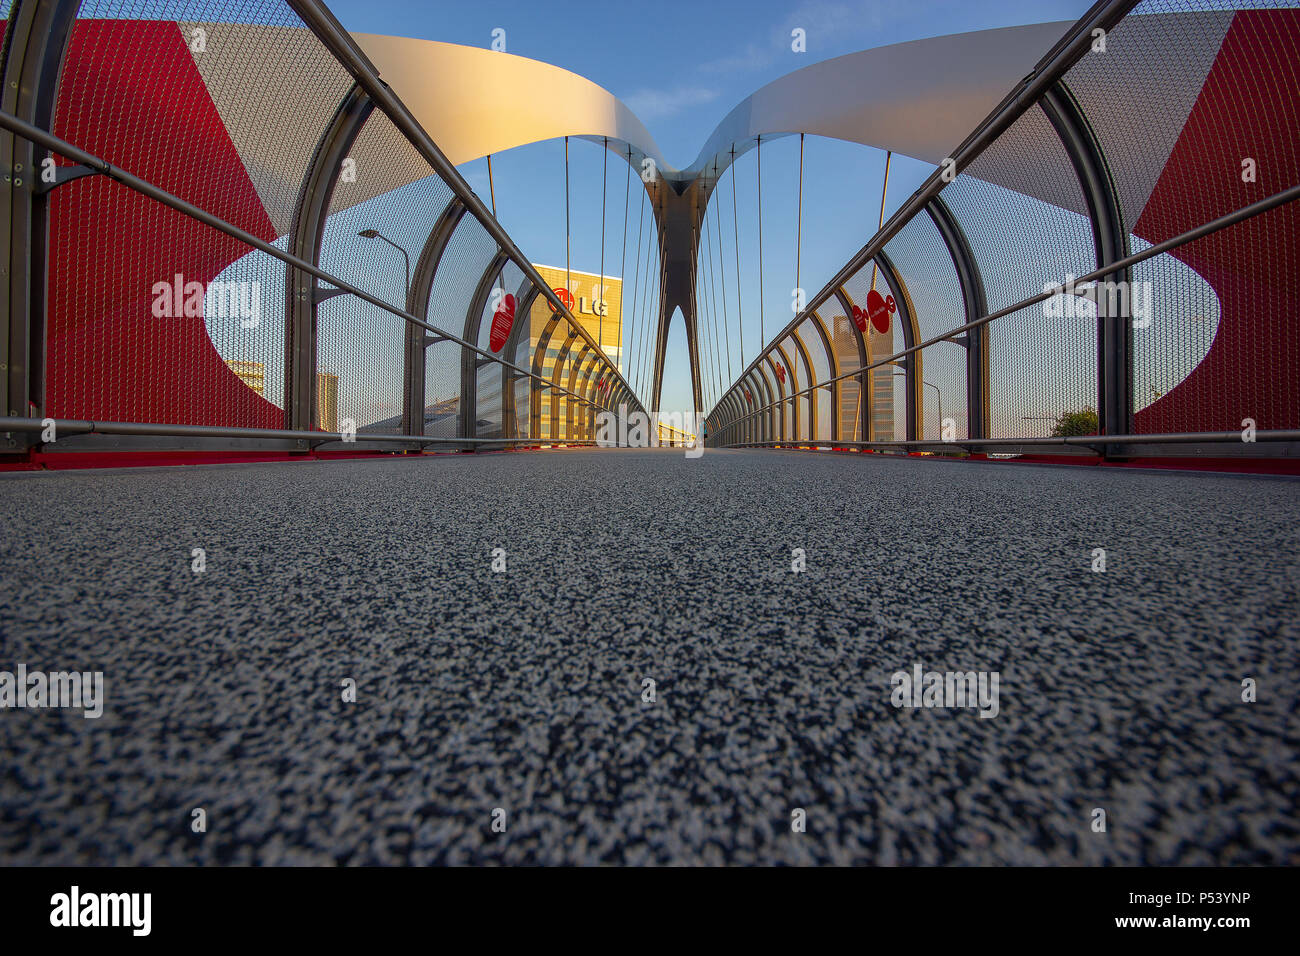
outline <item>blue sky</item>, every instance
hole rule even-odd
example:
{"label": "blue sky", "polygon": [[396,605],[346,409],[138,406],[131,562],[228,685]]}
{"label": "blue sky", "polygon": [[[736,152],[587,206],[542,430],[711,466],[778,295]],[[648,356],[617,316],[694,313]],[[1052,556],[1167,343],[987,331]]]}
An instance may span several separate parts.
{"label": "blue sky", "polygon": [[[433,4],[408,0],[334,0],[329,6],[348,30],[408,36],[487,47],[495,27],[505,29],[508,52],[549,62],[585,76],[614,93],[636,111],[673,165],[688,166],[715,125],[739,102],[767,82],[814,62],[867,48],[943,34],[1044,21],[1077,19],[1091,5],[1085,0],[976,0],[972,2],[843,0],[659,3],[651,5],[570,0],[528,4],[506,0]],[[730,313],[731,367],[736,372],[753,357],[760,338],[759,295],[763,303],[763,331],[768,337],[788,321],[794,277],[799,140],[791,136],[763,145],[763,276],[757,269],[755,164],[752,152],[737,162],[736,194],[741,210],[734,226],[730,217],[731,176],[722,181],[723,277],[734,299],[736,286],[734,228],[741,232],[739,285],[743,293],[743,330]],[[878,217],[885,154],[870,147],[811,137],[805,143],[801,285],[812,295],[871,236]],[[530,145],[492,158],[499,218],[527,255],[541,263],[565,262],[563,141]],[[600,270],[602,149],[576,139],[570,145],[572,264],[575,269]],[[606,272],[617,273],[622,241],[626,165],[608,163],[605,248]],[[689,410],[691,404],[685,336],[679,321],[670,333],[662,408]],[[886,208],[892,212],[932,170],[928,165],[895,156]],[[476,161],[461,168],[473,187],[487,199],[486,163]],[[807,53],[792,53],[789,34],[795,26],[807,31]],[[631,228],[634,233],[640,194],[633,176]],[[625,335],[645,316],[625,315]],[[624,273],[632,275],[631,252]]]}

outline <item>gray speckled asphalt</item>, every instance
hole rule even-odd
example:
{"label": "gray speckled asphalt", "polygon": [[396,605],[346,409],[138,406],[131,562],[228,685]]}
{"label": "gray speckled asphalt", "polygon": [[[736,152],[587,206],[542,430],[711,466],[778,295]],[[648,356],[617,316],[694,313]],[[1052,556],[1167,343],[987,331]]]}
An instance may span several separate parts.
{"label": "gray speckled asphalt", "polygon": [[[0,670],[104,670],[108,701],[100,720],[61,710],[0,710],[0,863],[97,864],[570,863],[1179,864],[1300,862],[1299,483],[1285,479],[908,460],[793,452],[602,451],[30,474],[0,478]],[[1000,713],[892,707],[890,674],[920,662],[927,670],[1000,671]],[[1241,702],[1242,678],[1258,680],[1258,702]],[[806,549],[807,572],[790,573],[792,548]],[[806,809],[807,833],[791,833],[791,809]],[[507,549],[507,572],[490,572],[494,547]],[[194,807],[207,810],[207,833],[190,831]],[[206,549],[206,572],[191,572],[193,547]],[[1107,549],[1106,573],[1090,570],[1095,547]],[[357,703],[340,699],[345,677],[358,682]],[[1096,807],[1107,810],[1107,832],[1090,829]],[[656,681],[656,702],[642,702],[643,678]],[[496,807],[506,810],[506,833],[491,830]]]}

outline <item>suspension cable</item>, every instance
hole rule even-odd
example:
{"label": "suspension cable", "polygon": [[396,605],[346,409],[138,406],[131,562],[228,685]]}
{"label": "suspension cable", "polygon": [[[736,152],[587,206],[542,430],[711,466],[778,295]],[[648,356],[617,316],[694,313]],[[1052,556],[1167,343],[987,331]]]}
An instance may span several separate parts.
{"label": "suspension cable", "polygon": [[[712,298],[712,313],[714,325],[713,332],[715,347],[718,340],[717,331],[717,281],[713,273],[714,266],[712,249],[713,241],[712,229],[709,233],[709,251],[708,251],[711,292]],[[715,371],[720,383],[721,373],[721,366],[720,357],[715,351]],[[715,186],[717,166],[716,158],[714,164]],[[719,235],[718,239],[719,255],[721,250],[721,241]],[[707,209],[704,217],[707,223]],[[725,292],[722,304],[725,306]]]}
{"label": "suspension cable", "polygon": [[[707,215],[702,220],[697,260],[697,272],[701,273],[697,286],[697,299],[700,303],[700,311],[703,316],[703,324],[707,326],[711,315],[714,319],[716,329],[716,294],[712,293],[712,265],[711,238],[709,233]],[[717,377],[717,362],[711,362],[713,374],[707,378]],[[707,277],[702,267],[707,259],[709,266]],[[707,362],[712,358],[706,353],[702,358]],[[703,368],[701,372],[703,378]]]}
{"label": "suspension cable", "polygon": [[566,227],[566,296],[571,296],[572,292],[571,276],[570,243],[571,232],[570,227],[570,174],[569,151],[569,138],[567,135],[564,140],[565,150],[565,197],[566,213],[565,217]]}
{"label": "suspension cable", "polygon": [[[640,223],[637,242],[632,302],[633,306],[633,314],[629,347],[630,357],[635,356],[637,321],[639,313],[637,308],[638,291],[640,287],[641,243],[644,230],[645,212],[645,197],[643,192],[639,218]],[[636,369],[631,362],[628,372],[628,380],[634,380]]]}
{"label": "suspension cable", "polygon": [[[650,231],[646,231],[645,260],[646,278],[640,289],[638,309],[642,324],[640,344],[638,348],[636,374],[639,386],[643,391],[645,385],[642,370],[644,364],[643,357],[647,347],[647,340],[649,333],[649,321],[645,311],[651,277],[651,270],[650,253],[652,240]],[[643,213],[646,205],[651,207],[650,217],[653,225],[653,199],[647,195],[647,200],[643,208]]]}
{"label": "suspension cable", "polygon": [[[740,259],[738,225],[738,212],[736,192],[737,188],[736,184],[735,147],[733,142],[731,149],[733,192],[733,225],[735,246],[738,308],[738,321],[740,356],[740,362],[744,367],[743,332],[743,305],[741,296]],[[729,355],[728,378],[734,382],[734,375],[731,370]]]}
{"label": "suspension cable", "polygon": [[702,259],[704,246],[701,240],[697,246],[697,258],[696,267],[692,272],[693,297],[695,304],[697,343],[697,366],[703,365],[705,369],[696,368],[705,387],[711,389],[711,380],[713,376],[705,373],[709,366],[709,356],[706,344],[707,340],[708,322],[702,288]]}
{"label": "suspension cable", "polygon": [[[492,164],[492,156],[489,152],[487,155],[487,168],[489,183],[490,198],[493,218],[497,218],[497,212],[495,200],[494,178]],[[504,270],[506,263],[503,261],[498,271],[497,282],[498,287],[504,294]],[[408,288],[408,298],[410,294],[410,290]]]}
{"label": "suspension cable", "polygon": [[760,354],[766,343],[764,317],[764,293],[762,208],[761,179],[761,134],[757,139],[757,190],[759,265],[760,326]]}
{"label": "suspension cable", "polygon": [[615,365],[625,365],[626,355],[624,344],[626,337],[626,331],[624,323],[624,301],[626,297],[625,282],[625,261],[628,218],[630,203],[631,146],[628,145],[628,162],[625,187],[625,211],[622,246],[620,261],[620,303],[619,326],[619,362]]}
{"label": "suspension cable", "polygon": [[[643,289],[646,305],[645,315],[646,327],[643,339],[643,356],[641,381],[645,384],[647,377],[651,374],[652,360],[651,355],[653,350],[657,353],[659,327],[658,316],[650,311],[654,304],[654,297],[658,295],[658,284],[662,282],[662,255],[654,255],[659,249],[657,219],[654,219],[656,228],[647,234],[647,282]],[[656,281],[655,292],[651,294],[650,271],[652,257],[660,260],[656,273]],[[650,334],[653,329],[654,335],[654,345],[650,344]],[[653,214],[654,204],[652,199],[651,208]]]}
{"label": "suspension cable", "polygon": [[[647,281],[647,309],[646,314],[647,332],[653,330],[653,337],[648,335],[645,340],[643,382],[653,376],[654,365],[657,360],[660,329],[660,320],[658,304],[662,282],[663,257],[660,251],[658,222],[656,218],[656,229],[648,236],[647,265],[648,271],[651,255],[656,260],[655,283],[652,287]],[[649,387],[653,387],[652,380]]]}
{"label": "suspension cable", "polygon": [[601,222],[600,288],[600,296],[599,305],[593,300],[593,307],[597,310],[598,324],[598,348],[603,359],[605,355],[603,345],[603,311],[605,291],[604,285],[605,242],[607,174],[608,138],[603,136],[602,163],[602,197]]}
{"label": "suspension cable", "polygon": [[[804,142],[805,134],[800,133],[800,142],[799,172],[798,181],[796,256],[796,289],[801,289],[801,236],[802,214],[802,199],[804,172]],[[799,292],[795,292],[796,296],[802,298]]]}
{"label": "suspension cable", "polygon": [[[723,327],[727,356],[727,373],[729,378],[731,373],[731,357],[729,341],[729,325],[727,321],[727,303],[725,289],[725,260],[723,256],[722,229],[720,207],[715,204],[715,218],[718,241],[718,250],[720,265],[719,269],[722,285]],[[716,193],[721,180],[715,182],[714,188]],[[721,364],[720,366],[719,376],[721,379]],[[715,174],[716,172],[716,159],[715,161]]]}
{"label": "suspension cable", "polygon": [[[887,151],[887,153],[882,190],[882,195],[880,209],[878,231],[883,228],[886,203],[886,199],[892,155],[892,151]],[[875,291],[877,276],[878,264],[877,259],[873,257],[873,268],[871,289]]]}

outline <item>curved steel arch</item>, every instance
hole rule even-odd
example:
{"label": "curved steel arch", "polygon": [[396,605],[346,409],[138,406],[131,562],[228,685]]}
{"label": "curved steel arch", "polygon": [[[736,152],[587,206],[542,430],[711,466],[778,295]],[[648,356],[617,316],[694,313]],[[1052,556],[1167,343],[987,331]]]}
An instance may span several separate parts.
{"label": "curved steel arch", "polygon": [[[592,352],[592,347],[584,342],[582,349],[569,364],[567,383],[566,387],[569,393],[578,393],[577,383],[580,375],[588,360],[588,353]],[[579,402],[571,394],[566,396],[565,409],[565,422],[566,440],[578,440],[579,436],[577,432],[576,419]]]}
{"label": "curved steel arch", "polygon": [[[467,308],[462,337],[467,342],[478,343],[482,320],[496,276],[508,260],[506,253],[498,249],[482,273]],[[461,424],[461,434],[467,437],[477,437],[477,369],[488,360],[480,358],[477,354],[462,349],[459,412]]]}
{"label": "curved steel arch", "polygon": [[[521,343],[525,350],[529,347],[531,335],[531,309],[539,292],[525,277],[516,296],[516,319],[502,351],[517,365],[521,364],[519,354]],[[523,436],[518,434],[519,429],[516,387],[519,382],[526,380],[529,384],[529,396],[536,392],[536,380],[527,378],[508,367],[503,367],[502,387],[503,438],[537,437],[535,435]],[[511,434],[505,434],[505,423],[508,418]]]}
{"label": "curved steel arch", "polygon": [[[915,306],[905,283],[888,255],[882,250],[876,258],[882,277],[894,296],[897,306],[897,324],[902,332],[905,348],[911,348],[921,341]],[[908,441],[920,438],[920,424],[923,420],[922,414],[924,398],[923,355],[918,351],[907,355],[903,360],[907,388],[905,416],[905,436]]]}
{"label": "curved steel arch", "polygon": [[830,383],[826,385],[819,383],[818,387],[826,387],[830,394],[830,435],[825,438],[833,442],[840,440],[840,421],[839,410],[842,391],[839,377],[841,370],[837,355],[834,350],[831,337],[819,312],[815,310],[807,314],[821,342],[823,352],[826,357]]}
{"label": "curved steel arch", "polygon": [[776,365],[770,352],[766,357],[767,371],[770,375],[769,382],[772,389],[772,406],[769,410],[772,420],[772,440],[785,440],[785,385],[776,371]]}
{"label": "curved steel arch", "polygon": [[[843,285],[834,292],[834,297],[844,311],[844,319],[850,337],[856,346],[859,359],[859,369],[865,368],[870,362],[870,355],[867,345],[865,333],[859,330],[852,316],[852,300]],[[861,440],[862,436],[869,434],[869,403],[862,400],[868,391],[868,372],[863,372],[856,380],[859,388],[857,406],[853,417],[854,425],[854,436],[850,438],[840,435],[839,440],[854,441]],[[840,418],[840,404],[838,400],[835,405],[836,418]]]}
{"label": "curved steel arch", "polygon": [[[358,83],[354,83],[339,105],[319,139],[299,188],[287,241],[287,252],[318,266],[326,221],[343,162],[376,105]],[[312,430],[316,425],[316,380],[318,304],[331,293],[320,289],[317,278],[298,269],[285,268],[284,395],[285,427],[294,430]]]}
{"label": "curved steel arch", "polygon": [[[467,209],[458,197],[453,197],[435,222],[419,253],[413,270],[406,308],[412,315],[427,322],[429,301],[434,280],[445,249]],[[406,434],[424,434],[425,425],[427,348],[438,340],[421,327],[407,323],[404,352],[403,429]]]}
{"label": "curved steel arch", "polygon": [[791,332],[789,338],[794,344],[795,350],[802,360],[805,371],[804,386],[807,390],[807,394],[799,400],[808,402],[808,434],[803,437],[808,440],[816,438],[817,404],[818,391],[815,370],[811,363],[810,357],[799,333],[795,330]]}
{"label": "curved steel arch", "polygon": [[[776,350],[780,353],[782,362],[790,382],[790,396],[786,403],[789,409],[790,419],[790,431],[789,440],[798,441],[798,401],[797,394],[799,390],[798,379],[788,355],[781,342],[776,342]],[[783,409],[783,423],[785,413]]]}

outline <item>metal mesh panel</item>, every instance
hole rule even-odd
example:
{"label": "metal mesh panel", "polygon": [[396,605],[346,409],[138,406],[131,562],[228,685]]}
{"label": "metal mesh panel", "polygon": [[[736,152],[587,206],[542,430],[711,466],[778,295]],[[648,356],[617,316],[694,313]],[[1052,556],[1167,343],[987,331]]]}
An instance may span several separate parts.
{"label": "metal mesh panel", "polygon": [[[502,368],[498,363],[493,363],[479,368],[477,378],[476,405],[476,436],[481,437],[502,437],[504,405]],[[515,297],[522,282],[522,271],[513,263],[508,263],[497,271],[490,293],[481,311],[477,341],[480,348],[490,351],[491,329],[498,301],[504,302],[506,294]],[[516,313],[515,322],[527,322],[527,317]]]}
{"label": "metal mesh panel", "polygon": [[919,215],[910,221],[887,245],[886,250],[907,290],[921,337],[927,339],[966,322],[958,278],[949,253],[937,228],[928,215]]}
{"label": "metal mesh panel", "polygon": [[[961,346],[945,340],[919,351],[922,379],[921,404],[918,410],[918,439],[931,440],[968,438],[966,400],[966,350]],[[945,435],[945,426],[948,422],[950,426]]]}
{"label": "metal mesh panel", "polygon": [[[283,267],[270,258],[102,177],[88,177],[63,186],[52,195],[47,344],[47,413],[63,417],[254,427],[283,427]],[[282,233],[317,139],[352,81],[283,3],[100,2],[83,4],[65,62],[52,132],[268,241]]]}
{"label": "metal mesh panel", "polygon": [[[1091,226],[1086,216],[1076,211],[1086,208],[1076,175],[1055,132],[1043,111],[1036,107],[1025,114],[968,169],[942,194],[966,235],[981,272],[990,311],[996,311],[1043,291],[1045,284],[1061,282],[1096,268],[1096,256]],[[1061,412],[1096,406],[1096,322],[1071,308],[1059,312],[1044,306],[1021,317],[1006,316],[990,325],[990,437],[1021,435],[1022,418],[1068,396],[1080,404]],[[1005,181],[1011,178],[1019,192],[977,179],[995,165]]]}
{"label": "metal mesh panel", "polygon": [[[966,320],[959,280],[950,254],[937,227],[928,215],[917,215],[887,245],[886,250],[905,289],[922,341],[964,324]],[[966,402],[966,350],[956,343],[946,342],[937,344],[921,352],[924,379],[940,390],[946,417],[953,419],[957,437],[968,437]],[[925,401],[926,416],[918,416],[918,438],[940,438],[941,421],[928,410],[938,402]],[[923,386],[922,391],[935,398],[934,388]],[[935,365],[933,373],[927,362]]]}
{"label": "metal mesh panel", "polygon": [[905,374],[897,370],[891,370],[892,387],[893,435],[894,440],[908,439],[906,421],[907,384]]}
{"label": "metal mesh panel", "polygon": [[[427,321],[437,327],[458,336],[463,334],[468,310],[478,282],[497,251],[496,243],[477,220],[466,215],[458,224],[444,250],[432,283],[428,302]],[[426,350],[426,417],[434,419],[426,427],[426,434],[447,437],[442,433],[449,427],[453,428],[458,414],[461,390],[461,348],[453,343],[437,343]]]}
{"label": "metal mesh panel", "polygon": [[[1137,431],[1240,430],[1248,418],[1260,429],[1293,428],[1300,424],[1300,401],[1296,392],[1300,355],[1300,215],[1294,202],[1179,248],[1176,255],[1192,269],[1179,269],[1180,282],[1152,279],[1155,294],[1150,327],[1134,329],[1136,388],[1148,386],[1150,401],[1138,407]],[[1214,341],[1206,346],[1209,326],[1217,326]],[[1139,270],[1135,278],[1142,279],[1154,270]],[[1250,258],[1249,250],[1260,250],[1261,258]],[[1177,383],[1173,388],[1161,387],[1169,380]],[[1206,311],[1198,315],[1197,301]]]}
{"label": "metal mesh panel", "polygon": [[[813,368],[814,380],[811,384],[825,383],[831,376],[831,366],[821,336],[811,319],[805,319],[796,330],[806,349]],[[824,389],[818,392],[816,421],[811,423],[809,438],[814,439],[828,439],[831,434],[831,424],[833,411],[830,390]]]}
{"label": "metal mesh panel", "polygon": [[[101,176],[89,177],[62,186],[52,197],[46,413],[54,417],[248,427],[282,427],[283,299],[284,267],[277,261]],[[107,269],[105,259],[111,256],[118,259]]]}
{"label": "metal mesh panel", "polygon": [[1076,297],[1059,295],[1043,304],[1016,311],[992,323],[989,339],[990,438],[1050,436],[1056,418],[1068,412],[1097,409],[1095,310],[1069,317],[1044,318],[1044,309],[1082,309],[1089,304]]}
{"label": "metal mesh panel", "polygon": [[[406,308],[409,265],[415,265],[424,241],[453,194],[383,113],[372,113],[357,138],[332,195],[319,258],[321,267],[398,308]],[[321,428],[328,431],[329,402],[320,397],[323,391],[337,393],[337,419],[355,421],[361,431],[398,433],[402,426],[405,319],[347,295],[326,300],[318,306],[317,339],[318,420]],[[375,194],[376,185],[394,182],[407,183],[397,189]],[[358,236],[358,232],[376,230],[383,239]]]}
{"label": "metal mesh panel", "polygon": [[[116,148],[96,149],[74,134],[64,137],[156,183],[141,167],[186,166],[186,156],[208,141],[191,138],[181,117],[192,110],[201,124],[216,119],[234,148],[278,235],[287,231],[297,194],[316,144],[353,80],[285,3],[274,0],[90,0],[82,5],[62,80],[55,133],[87,134]],[[166,188],[189,201],[218,213],[207,203],[230,186],[217,177],[195,175]],[[141,99],[170,106],[161,112],[172,128],[161,127],[153,139],[137,139]],[[202,156],[208,163],[219,158],[214,150]],[[108,78],[126,80],[125,88]]]}
{"label": "metal mesh panel", "polygon": [[[1134,252],[1300,182],[1300,149],[1294,132],[1300,125],[1300,13],[1295,4],[1237,2],[1235,12],[1215,3],[1162,0],[1144,3],[1108,34],[1106,51],[1089,54],[1065,78],[1087,116],[1108,161]],[[1244,418],[1253,418],[1259,427],[1283,428],[1300,426],[1300,391],[1294,371],[1300,366],[1296,242],[1300,218],[1290,206],[1135,267],[1132,300],[1151,311],[1134,317],[1132,399],[1137,433],[1239,429]],[[1246,181],[1246,161],[1253,165],[1253,179]]]}
{"label": "metal mesh panel", "polygon": [[[869,432],[862,440],[889,441],[898,437],[895,426],[896,418],[893,381],[894,364],[873,368],[868,375],[867,391],[862,400],[870,405],[867,412]],[[889,287],[873,263],[861,269],[846,282],[843,288],[853,305],[865,309],[869,292],[874,289],[884,296],[891,295]],[[904,341],[895,315],[884,333],[879,332],[872,323],[868,323],[865,337],[869,362],[874,362],[887,358],[903,347]]]}
{"label": "metal mesh panel", "polygon": [[[989,147],[993,157],[981,156],[972,163],[968,175],[959,176],[941,195],[964,230],[981,270],[990,311],[997,311],[1043,291],[1046,283],[1060,283],[1070,274],[1081,275],[1097,267],[1090,221],[1079,211],[1086,207],[1078,182],[1054,130],[1040,108],[1034,107]],[[1023,177],[1014,191],[978,179],[986,162],[1004,168],[1013,164]],[[1032,195],[1050,195],[1055,202],[1045,202]]]}

